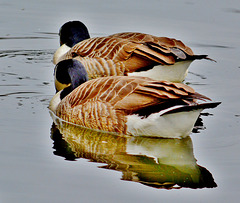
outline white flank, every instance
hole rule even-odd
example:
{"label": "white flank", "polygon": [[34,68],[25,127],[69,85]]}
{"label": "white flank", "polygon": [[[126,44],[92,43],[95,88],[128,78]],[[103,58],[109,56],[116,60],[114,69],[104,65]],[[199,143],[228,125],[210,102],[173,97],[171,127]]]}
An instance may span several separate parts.
{"label": "white flank", "polygon": [[144,71],[128,73],[129,76],[139,76],[148,77],[157,80],[161,81],[165,80],[173,82],[182,82],[185,78],[188,72],[188,68],[192,61],[193,60],[187,60],[189,61],[184,61],[178,62],[173,65],[160,65],[153,67],[153,68],[146,71]]}
{"label": "white flank", "polygon": [[58,105],[61,101],[60,96],[61,91],[60,91],[54,95],[49,104],[48,108],[54,113],[56,112],[56,109]]}
{"label": "white flank", "polygon": [[53,63],[56,65],[61,59],[61,57],[71,49],[70,47],[64,44],[62,46],[58,48],[54,54],[53,59]]}
{"label": "white flank", "polygon": [[199,109],[197,110],[189,111],[165,114],[161,116],[162,112],[160,112],[152,114],[146,118],[142,118],[137,115],[131,115],[127,116],[128,121],[127,122],[127,132],[135,136],[142,136],[170,138],[183,138],[189,136],[200,113],[203,109]]}

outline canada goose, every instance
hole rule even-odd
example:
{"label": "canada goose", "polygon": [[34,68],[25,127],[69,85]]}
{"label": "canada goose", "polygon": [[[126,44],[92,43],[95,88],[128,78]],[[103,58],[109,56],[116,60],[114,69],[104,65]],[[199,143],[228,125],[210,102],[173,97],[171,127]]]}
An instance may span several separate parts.
{"label": "canada goose", "polygon": [[134,75],[148,77],[157,80],[165,80],[175,82],[182,82],[185,78],[187,74],[189,65],[196,59],[210,59],[205,55],[195,55],[191,49],[180,41],[175,39],[164,37],[158,37],[148,34],[130,32],[114,34],[106,37],[102,37],[90,38],[87,27],[82,22],[76,21],[71,21],[66,23],[61,27],[59,32],[60,38],[60,43],[61,47],[55,52],[53,59],[54,64],[56,64],[62,60],[74,58],[82,62],[84,65],[88,73],[89,79],[91,79],[103,76],[126,75]]}
{"label": "canada goose", "polygon": [[210,100],[209,98],[196,92],[190,87],[181,83],[173,83],[165,81],[161,82],[149,78],[136,76],[114,76],[102,77],[88,81],[87,73],[83,65],[79,61],[69,59],[58,63],[58,70],[63,70],[59,67],[63,66],[66,67],[67,62],[69,71],[64,74],[68,74],[72,85],[58,92],[50,101],[49,108],[56,116],[68,122],[72,123],[92,129],[136,136],[146,136],[176,138],[180,138],[190,134],[201,111],[206,108],[213,108],[220,104],[219,102],[197,104],[196,100]]}

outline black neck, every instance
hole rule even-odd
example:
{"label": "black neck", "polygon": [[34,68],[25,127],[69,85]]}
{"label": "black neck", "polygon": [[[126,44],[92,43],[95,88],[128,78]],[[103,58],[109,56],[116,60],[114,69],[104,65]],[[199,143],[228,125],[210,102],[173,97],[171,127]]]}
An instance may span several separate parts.
{"label": "black neck", "polygon": [[66,96],[73,91],[73,89],[71,85],[67,87],[62,90],[60,94],[60,98],[61,100]]}

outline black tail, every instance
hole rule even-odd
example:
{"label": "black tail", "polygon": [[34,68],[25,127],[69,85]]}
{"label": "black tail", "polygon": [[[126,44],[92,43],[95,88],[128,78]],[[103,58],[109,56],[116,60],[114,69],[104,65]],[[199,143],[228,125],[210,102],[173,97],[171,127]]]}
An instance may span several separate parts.
{"label": "black tail", "polygon": [[187,112],[200,109],[214,108],[218,106],[218,105],[222,103],[220,102],[213,102],[209,103],[205,103],[193,105],[183,105],[178,107],[174,109],[170,109],[170,110],[162,114],[161,116],[164,115],[172,113],[185,112]]}

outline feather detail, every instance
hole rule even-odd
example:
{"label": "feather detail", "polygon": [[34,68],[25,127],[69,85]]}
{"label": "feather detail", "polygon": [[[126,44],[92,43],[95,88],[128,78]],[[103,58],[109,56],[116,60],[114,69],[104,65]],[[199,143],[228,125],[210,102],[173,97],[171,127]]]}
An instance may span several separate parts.
{"label": "feather detail", "polygon": [[161,82],[153,80],[149,78],[140,77],[111,76],[113,77],[104,77],[87,81],[74,90],[59,103],[54,113],[63,120],[89,128],[105,131],[121,133],[123,134],[127,133],[127,115],[138,114],[142,116],[148,116],[153,112],[160,111],[175,105],[198,105],[195,100],[209,100],[206,96],[196,93],[193,89],[186,85],[182,84],[166,82],[166,81]]}
{"label": "feather detail", "polygon": [[[74,46],[66,53],[59,58],[55,63],[67,59],[76,59],[83,63],[87,70],[90,80],[98,77],[113,76],[118,75],[122,76],[132,72],[149,70],[150,69],[157,65],[173,65],[178,62],[183,61],[192,61],[196,59],[210,59],[205,55],[194,55],[191,49],[178,40],[165,37],[157,37],[152,35],[140,33],[120,33],[104,37],[99,37],[86,39],[78,43]],[[172,80],[174,81],[181,82],[186,76],[187,72],[183,72],[181,77]],[[172,67],[166,67],[166,72],[167,70]],[[188,64],[186,64],[186,69],[188,68]],[[164,71],[164,69],[160,71]]]}

